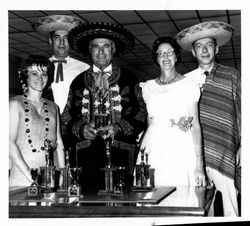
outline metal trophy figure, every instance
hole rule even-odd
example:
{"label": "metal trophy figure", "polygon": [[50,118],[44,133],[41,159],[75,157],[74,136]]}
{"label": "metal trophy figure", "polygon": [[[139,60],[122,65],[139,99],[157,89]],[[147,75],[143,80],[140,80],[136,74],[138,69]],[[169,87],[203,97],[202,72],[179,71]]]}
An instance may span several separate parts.
{"label": "metal trophy figure", "polygon": [[45,153],[46,167],[40,167],[41,172],[41,176],[42,180],[41,185],[42,191],[46,193],[54,192],[55,188],[55,167],[53,163],[53,147],[50,140],[47,139],[44,141]]}
{"label": "metal trophy figure", "polygon": [[40,195],[41,189],[40,191],[40,187],[37,182],[38,177],[39,173],[39,169],[37,168],[31,168],[30,171],[33,182],[32,183],[28,188],[28,196],[36,196]]}
{"label": "metal trophy figure", "polygon": [[147,190],[152,189],[150,188],[154,187],[154,169],[150,168],[150,166],[148,163],[148,153],[145,153],[145,149],[141,149],[140,152],[141,157],[141,161],[140,164],[135,166],[135,176],[134,189]]}
{"label": "metal trophy figure", "polygon": [[68,196],[75,196],[79,197],[81,193],[79,183],[79,176],[81,172],[81,168],[75,167],[74,168],[70,168],[69,170],[69,174],[71,178],[71,182],[72,182],[68,189]]}

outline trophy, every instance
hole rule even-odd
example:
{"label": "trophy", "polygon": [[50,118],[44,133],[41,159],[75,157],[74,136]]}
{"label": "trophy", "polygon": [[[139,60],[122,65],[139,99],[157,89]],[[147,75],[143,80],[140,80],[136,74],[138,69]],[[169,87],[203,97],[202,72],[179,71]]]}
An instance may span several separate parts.
{"label": "trophy", "polygon": [[69,186],[68,191],[68,196],[80,196],[80,190],[79,181],[79,177],[81,170],[81,168],[74,167],[69,169],[69,173],[71,178],[72,184]]}
{"label": "trophy", "polygon": [[134,186],[134,190],[149,190],[153,188],[154,186],[154,169],[152,168],[150,168],[150,166],[148,163],[148,153],[145,154],[145,149],[142,149],[140,150],[141,158],[140,164],[135,166],[135,171]]}
{"label": "trophy", "polygon": [[51,144],[51,141],[46,139],[44,142],[45,152],[46,167],[40,167],[41,175],[41,187],[43,192],[46,193],[54,192],[55,188],[55,167],[53,164],[53,148]]}
{"label": "trophy", "polygon": [[125,167],[116,167],[115,176],[116,174],[115,180],[116,178],[115,182],[114,193],[116,195],[120,195],[124,194],[125,190]]}
{"label": "trophy", "polygon": [[30,171],[33,182],[32,183],[28,188],[28,196],[36,196],[40,195],[40,187],[37,182],[39,171],[38,173],[38,168],[31,168]]}
{"label": "trophy", "polygon": [[70,147],[68,152],[68,150],[65,150],[65,160],[66,166],[63,168],[59,168],[60,174],[60,178],[62,178],[62,183],[60,183],[61,182],[59,178],[59,187],[58,193],[59,192],[63,192],[64,194],[64,192],[68,193],[68,188],[71,183],[70,170],[69,156],[69,152],[71,150]]}

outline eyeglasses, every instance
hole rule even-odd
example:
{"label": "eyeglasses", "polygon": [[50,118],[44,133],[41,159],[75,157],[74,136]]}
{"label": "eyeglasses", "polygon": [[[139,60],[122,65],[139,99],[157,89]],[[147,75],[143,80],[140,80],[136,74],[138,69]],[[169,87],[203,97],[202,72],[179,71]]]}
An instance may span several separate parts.
{"label": "eyeglasses", "polygon": [[159,52],[157,53],[157,57],[162,58],[165,56],[169,56],[167,57],[172,56],[173,56],[175,52],[174,52],[173,48],[172,50],[168,50],[167,52]]}

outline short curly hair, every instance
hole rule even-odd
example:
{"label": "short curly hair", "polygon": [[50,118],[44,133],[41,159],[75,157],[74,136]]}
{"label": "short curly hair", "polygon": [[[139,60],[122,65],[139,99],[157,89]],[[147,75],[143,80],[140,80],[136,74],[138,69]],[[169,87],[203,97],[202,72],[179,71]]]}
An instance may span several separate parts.
{"label": "short curly hair", "polygon": [[175,40],[175,39],[169,36],[164,36],[166,37],[160,37],[155,40],[153,44],[152,57],[155,63],[158,65],[157,58],[157,52],[160,45],[166,43],[171,45],[174,50],[175,54],[177,58],[176,65],[181,62],[181,48]]}
{"label": "short curly hair", "polygon": [[24,92],[26,91],[28,84],[27,86],[28,71],[28,67],[35,65],[41,68],[44,67],[48,68],[47,69],[48,80],[45,89],[48,87],[49,87],[54,80],[54,65],[49,59],[44,56],[40,55],[30,55],[22,61],[18,70],[19,78]]}

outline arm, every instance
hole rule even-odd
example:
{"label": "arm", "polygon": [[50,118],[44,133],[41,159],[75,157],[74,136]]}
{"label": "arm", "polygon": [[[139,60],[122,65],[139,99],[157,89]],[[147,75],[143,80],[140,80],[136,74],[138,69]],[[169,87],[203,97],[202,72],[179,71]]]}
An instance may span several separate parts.
{"label": "arm", "polygon": [[61,168],[65,167],[65,160],[64,151],[64,147],[61,135],[60,127],[59,112],[58,107],[56,107],[56,111],[57,125],[56,131],[57,135],[56,134],[57,140],[57,149],[56,149],[58,157],[58,162],[59,168]]}
{"label": "arm", "polygon": [[202,144],[202,140],[201,129],[199,121],[198,108],[198,102],[193,102],[189,104],[188,107],[189,116],[193,117],[191,129],[192,137],[193,138],[194,150],[196,157],[195,177],[197,182],[197,185],[204,186],[206,186],[206,180],[204,168],[204,158]]}
{"label": "arm", "polygon": [[[62,114],[62,120],[68,129],[70,131],[71,131],[74,136],[77,140],[92,140],[96,137],[96,132],[93,127],[95,127],[91,124],[89,124],[89,114],[82,114],[82,105],[83,93],[84,87],[78,87],[84,85],[84,81],[83,80],[79,81],[79,76],[77,81],[73,81],[70,87],[68,96],[67,103]],[[84,73],[79,75],[84,76]]]}
{"label": "arm", "polygon": [[11,100],[9,106],[9,116],[11,120],[10,119],[9,126],[9,149],[10,159],[12,160],[12,164],[15,164],[31,183],[32,183],[31,175],[30,174],[29,167],[24,159],[20,150],[16,142],[17,142],[19,124],[20,116],[20,112],[22,109],[20,105],[16,100]]}

